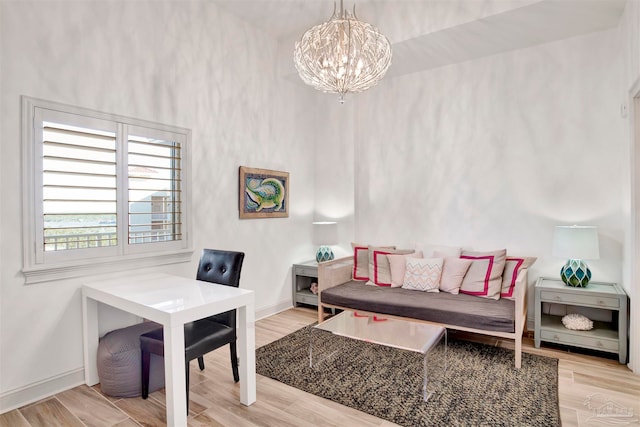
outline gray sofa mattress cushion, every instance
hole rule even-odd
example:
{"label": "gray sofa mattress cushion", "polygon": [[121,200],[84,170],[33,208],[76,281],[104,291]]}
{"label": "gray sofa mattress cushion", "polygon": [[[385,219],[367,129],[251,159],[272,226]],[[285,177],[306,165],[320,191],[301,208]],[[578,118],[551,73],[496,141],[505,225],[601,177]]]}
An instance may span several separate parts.
{"label": "gray sofa mattress cushion", "polygon": [[481,330],[513,333],[515,329],[515,302],[507,299],[493,300],[464,294],[454,295],[443,292],[433,293],[397,288],[382,287],[367,285],[363,282],[351,281],[322,291],[321,296],[322,303],[360,310],[430,321],[448,325],[472,328]]}

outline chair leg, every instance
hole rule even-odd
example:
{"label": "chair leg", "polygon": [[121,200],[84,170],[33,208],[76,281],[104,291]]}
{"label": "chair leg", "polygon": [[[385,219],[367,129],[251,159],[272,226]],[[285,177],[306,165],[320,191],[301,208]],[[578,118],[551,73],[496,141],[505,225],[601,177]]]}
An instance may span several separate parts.
{"label": "chair leg", "polygon": [[197,360],[198,360],[198,364],[201,371],[205,369],[204,361],[203,356],[199,356]]}
{"label": "chair leg", "polygon": [[189,365],[190,361],[186,361],[185,366],[185,374],[186,394],[186,405],[187,417],[189,414]]}
{"label": "chair leg", "polygon": [[236,343],[235,341],[230,343],[230,350],[231,362],[234,380],[235,382],[239,382],[238,360],[237,353],[237,348]]}
{"label": "chair leg", "polygon": [[150,364],[150,356],[151,356],[150,352],[145,351],[141,351],[141,364],[142,370],[141,368],[142,374],[142,399],[148,399],[149,389]]}

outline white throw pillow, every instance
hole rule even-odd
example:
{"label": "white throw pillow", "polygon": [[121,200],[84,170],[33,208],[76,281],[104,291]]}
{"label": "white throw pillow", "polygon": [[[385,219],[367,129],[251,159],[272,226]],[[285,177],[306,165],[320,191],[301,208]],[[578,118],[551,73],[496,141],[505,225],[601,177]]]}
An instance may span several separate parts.
{"label": "white throw pillow", "polygon": [[405,274],[402,288],[406,289],[430,292],[439,292],[439,285],[442,272],[443,258],[426,258],[422,259],[416,258],[405,258]]}
{"label": "white throw pillow", "polygon": [[425,258],[435,258],[439,256],[434,253],[438,252],[443,255],[449,257],[458,257],[461,255],[462,249],[461,247],[448,246],[444,245],[436,245],[416,243],[415,246],[415,252],[422,251]]}

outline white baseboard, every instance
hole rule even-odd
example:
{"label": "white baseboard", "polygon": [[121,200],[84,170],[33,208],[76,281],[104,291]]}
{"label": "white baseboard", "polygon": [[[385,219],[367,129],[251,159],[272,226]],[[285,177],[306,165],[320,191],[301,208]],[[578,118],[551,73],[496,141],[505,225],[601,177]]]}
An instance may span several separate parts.
{"label": "white baseboard", "polygon": [[[84,383],[84,368],[80,368],[25,386],[5,392],[0,394],[0,414],[22,407],[29,404],[75,387]],[[293,307],[290,300],[286,300],[271,306],[262,308],[256,311],[255,316],[256,320],[262,319]]]}
{"label": "white baseboard", "polygon": [[533,332],[535,328],[535,322],[533,318],[528,318],[526,323],[527,331],[529,331]]}
{"label": "white baseboard", "polygon": [[292,308],[292,304],[291,300],[285,300],[287,301],[282,301],[274,305],[262,308],[256,310],[255,317],[256,321],[273,315],[286,310]]}
{"label": "white baseboard", "polygon": [[84,384],[84,368],[79,368],[32,384],[31,384],[12,390],[0,394],[0,414],[19,408],[26,405],[67,390],[82,384]]}

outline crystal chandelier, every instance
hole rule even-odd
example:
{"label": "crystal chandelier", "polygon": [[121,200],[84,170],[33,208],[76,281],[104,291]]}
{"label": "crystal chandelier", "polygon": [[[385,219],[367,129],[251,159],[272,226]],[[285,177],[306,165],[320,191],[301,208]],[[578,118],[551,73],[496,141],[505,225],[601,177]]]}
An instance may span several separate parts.
{"label": "crystal chandelier", "polygon": [[343,8],[343,1],[340,0],[340,10],[336,10],[335,1],[333,14],[329,20],[306,31],[299,42],[296,42],[294,52],[294,62],[301,79],[307,84],[324,93],[340,93],[340,103],[344,103],[344,94],[362,92],[377,84],[384,76],[391,62],[391,48],[388,39],[370,24],[358,20],[355,14],[355,4],[352,14]]}

